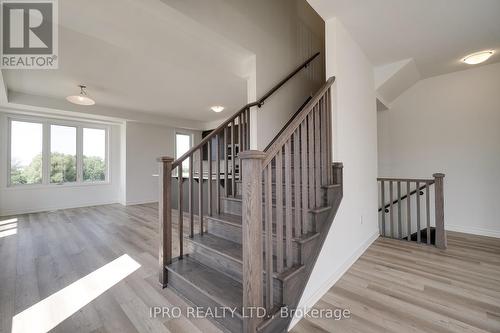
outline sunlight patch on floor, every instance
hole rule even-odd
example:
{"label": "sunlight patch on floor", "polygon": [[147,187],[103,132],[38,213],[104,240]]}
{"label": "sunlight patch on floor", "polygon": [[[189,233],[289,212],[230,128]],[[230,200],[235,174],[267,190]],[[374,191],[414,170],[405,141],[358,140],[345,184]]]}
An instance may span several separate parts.
{"label": "sunlight patch on floor", "polygon": [[13,218],[11,219],[1,220],[0,222],[0,226],[13,223],[17,223],[18,221],[18,219],[17,218]]}
{"label": "sunlight patch on floor", "polygon": [[2,238],[13,235],[17,234],[17,228],[11,228],[13,229],[9,229],[1,231],[0,232],[0,238]]}
{"label": "sunlight patch on floor", "polygon": [[138,269],[141,265],[126,254],[125,254],[91,273],[14,316],[12,323],[12,333],[37,333],[47,332],[79,310],[120,281]]}

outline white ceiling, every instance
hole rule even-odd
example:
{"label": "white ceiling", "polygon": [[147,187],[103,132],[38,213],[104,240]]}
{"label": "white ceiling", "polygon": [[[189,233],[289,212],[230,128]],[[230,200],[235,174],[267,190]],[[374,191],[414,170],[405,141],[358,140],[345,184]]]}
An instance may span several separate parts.
{"label": "white ceiling", "polygon": [[500,61],[500,0],[307,0],[325,20],[335,17],[339,18],[362,48],[374,66],[383,65],[410,58],[414,59],[422,78],[433,76],[470,68],[470,66],[460,62],[461,58],[470,53],[486,49],[495,49],[496,53],[486,64]]}
{"label": "white ceiling", "polygon": [[[208,121],[226,117],[247,102],[246,93],[247,89],[242,68],[251,53],[202,26],[157,0],[65,0],[59,2],[59,70],[3,70],[4,82],[11,92],[47,97],[64,100],[66,96],[78,93],[77,84],[87,83],[89,94],[98,102],[94,108],[108,107],[160,114],[175,118]],[[218,115],[209,110],[211,105],[225,105],[226,111]]]}

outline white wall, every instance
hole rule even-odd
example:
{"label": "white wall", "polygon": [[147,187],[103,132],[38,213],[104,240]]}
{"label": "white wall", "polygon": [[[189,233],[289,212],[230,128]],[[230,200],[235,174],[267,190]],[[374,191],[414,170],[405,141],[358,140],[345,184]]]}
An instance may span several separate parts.
{"label": "white wall", "polygon": [[344,163],[344,196],[338,212],[299,305],[299,307],[313,306],[316,302],[341,276],[378,235],[377,206],[377,133],[376,100],[374,86],[373,68],[363,52],[337,19],[331,19],[326,22],[326,69],[327,77],[336,76],[336,82],[334,87],[335,97],[333,101],[334,117],[333,121],[334,141],[334,160]]}
{"label": "white wall", "polygon": [[498,202],[500,195],[500,64],[494,64],[426,79],[419,82],[396,99],[392,104],[390,110],[378,112],[379,160],[379,175],[399,177],[429,177],[436,172],[445,172],[445,223],[446,229],[478,234],[500,237],[500,206]]}
{"label": "white wall", "polygon": [[[164,156],[170,156],[175,158],[175,134],[177,130],[172,127],[162,126],[133,122],[127,122],[126,127],[126,190],[125,201],[126,205],[153,202],[158,202],[158,177],[154,177],[153,174],[158,174],[158,165],[157,158]],[[195,144],[201,140],[201,132],[181,129],[177,131],[184,133],[189,133],[193,135],[193,143]]]}
{"label": "white wall", "polygon": [[[258,99],[262,96],[309,56],[324,49],[324,24],[322,19],[309,5],[306,0],[230,0],[179,1],[175,0],[162,0],[167,4],[193,19],[199,23],[241,46],[255,55],[253,72],[247,74],[250,76],[249,84],[253,84],[250,95],[254,94]],[[323,54],[309,70],[317,73],[316,80],[311,80],[311,76],[301,73],[268,100],[262,108],[255,110],[255,119],[257,134],[257,149],[263,149],[304,101],[310,93],[314,93],[323,84]]]}
{"label": "white wall", "polygon": [[121,174],[120,159],[120,137],[121,125],[110,125],[109,148],[110,174],[109,183],[105,184],[91,185],[40,185],[13,187],[7,187],[8,162],[7,159],[7,114],[0,111],[0,216],[31,212],[45,211],[59,209],[103,204],[116,203],[120,201]]}
{"label": "white wall", "polygon": [[[167,126],[136,122],[129,122],[110,124],[109,158],[110,162],[110,180],[108,184],[90,185],[44,185],[7,187],[8,162],[7,157],[7,113],[0,112],[0,216],[60,209],[116,203],[127,205],[152,202],[158,202],[158,177],[152,176],[158,173],[157,157],[170,156],[175,157],[175,131],[192,134],[194,145],[201,140],[201,131],[182,129]],[[62,119],[71,120],[70,116]],[[78,121],[86,121],[79,117]],[[88,117],[87,121],[95,121]]]}

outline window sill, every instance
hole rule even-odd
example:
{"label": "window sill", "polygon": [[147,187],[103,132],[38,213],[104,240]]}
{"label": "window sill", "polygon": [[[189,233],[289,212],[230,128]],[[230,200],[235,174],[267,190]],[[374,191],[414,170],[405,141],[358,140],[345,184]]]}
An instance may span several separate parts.
{"label": "window sill", "polygon": [[42,190],[46,189],[69,188],[73,188],[99,186],[104,186],[111,185],[111,181],[106,181],[102,182],[83,182],[75,183],[53,184],[36,184],[14,185],[10,185],[5,188],[7,190],[11,190],[16,191],[21,190]]}

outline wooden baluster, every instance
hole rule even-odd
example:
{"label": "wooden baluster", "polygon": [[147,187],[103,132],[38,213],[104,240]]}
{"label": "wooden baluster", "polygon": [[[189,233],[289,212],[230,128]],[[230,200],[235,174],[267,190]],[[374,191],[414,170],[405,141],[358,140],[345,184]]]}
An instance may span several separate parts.
{"label": "wooden baluster", "polygon": [[209,140],[207,144],[208,158],[208,172],[207,185],[208,211],[208,215],[210,216],[214,215],[212,213],[212,206],[213,208],[212,199],[212,140],[213,139]]}
{"label": "wooden baluster", "polygon": [[[245,145],[245,136],[246,138],[245,131],[245,114],[246,110],[244,110],[240,115],[240,119],[241,133],[240,152],[244,151],[246,150]],[[240,163],[240,180],[241,178],[241,161]]]}
{"label": "wooden baluster", "polygon": [[410,181],[407,181],[406,184],[406,190],[407,196],[406,200],[407,204],[407,234],[408,232],[407,239],[409,241],[411,241],[411,198],[410,194],[411,192],[410,185]]}
{"label": "wooden baluster", "polygon": [[[238,152],[241,152],[243,148],[242,143],[242,127],[243,129],[242,122],[242,117],[241,113],[238,117]],[[238,168],[238,181],[241,181],[241,169],[240,165],[239,156],[238,157],[238,164],[237,162]]]}
{"label": "wooden baluster", "polygon": [[429,186],[430,188],[429,182],[426,182],[425,184],[426,196],[426,220],[427,230],[426,228],[427,244],[430,245],[431,243],[431,232],[430,227],[431,229],[430,220],[430,191]]}
{"label": "wooden baluster", "polygon": [[223,146],[224,152],[225,165],[224,176],[225,180],[224,184],[225,190],[225,196],[228,197],[229,195],[229,153],[228,155],[229,140],[228,136],[229,130],[227,126],[225,129],[224,127],[224,148]]}
{"label": "wooden baluster", "polygon": [[[265,157],[263,152],[249,150],[241,153],[240,157],[242,165],[242,248],[243,273],[242,275],[243,301],[242,306],[247,309],[263,306],[262,297],[262,200],[262,162]],[[243,319],[243,332],[256,332],[260,319],[255,316],[245,316]]]}
{"label": "wooden baluster", "polygon": [[250,142],[248,139],[248,132],[249,128],[248,123],[249,123],[248,116],[250,112],[250,109],[245,109],[245,112],[243,112],[243,119],[245,126],[245,136],[244,134],[245,140],[245,150],[249,150],[250,148]]}
{"label": "wooden baluster", "polygon": [[441,173],[437,173],[433,175],[434,179],[435,193],[435,223],[436,227],[435,234],[435,244],[437,248],[442,249],[447,249],[447,241],[446,232],[444,224],[444,182],[443,182],[445,175]]}
{"label": "wooden baluster", "polygon": [[293,263],[292,248],[292,192],[291,157],[291,138],[285,144],[285,203],[285,239],[286,263],[286,267],[288,268],[292,267]]}
{"label": "wooden baluster", "polygon": [[178,200],[177,204],[178,206],[178,223],[179,245],[179,258],[181,258],[182,260],[183,254],[183,197],[182,199],[183,194],[183,190],[182,186],[183,184],[182,169],[182,162],[178,167],[178,175],[180,175],[178,178]]}
{"label": "wooden baluster", "polygon": [[309,185],[308,189],[309,193],[309,209],[315,208],[315,161],[314,157],[315,152],[314,141],[314,118],[313,120],[315,106],[308,116],[308,135],[309,155],[308,159],[309,165],[308,167],[309,169],[308,173],[309,177]]}
{"label": "wooden baluster", "polygon": [[193,163],[194,154],[189,157],[189,172],[188,170],[189,178],[189,184],[188,182],[189,189],[188,198],[189,196],[188,203],[189,207],[190,225],[190,237],[193,238],[194,236],[194,198],[193,177],[193,167],[194,161]]}
{"label": "wooden baluster", "polygon": [[[332,138],[332,119],[331,94],[331,88],[328,88],[325,94],[326,98],[327,122],[326,120],[327,126],[327,148],[328,146],[327,153],[328,165],[333,161],[332,154],[332,149],[333,145]],[[332,178],[332,172],[330,168],[328,167],[328,184],[332,184],[333,183]]]}
{"label": "wooden baluster", "polygon": [[390,234],[393,239],[395,237],[394,232],[394,217],[393,210],[394,212],[393,205],[393,181],[389,181],[389,185],[390,207],[389,206],[390,212]]}
{"label": "wooden baluster", "polygon": [[277,272],[280,273],[283,271],[283,177],[282,172],[283,168],[282,163],[282,149],[280,149],[276,157],[276,216],[276,242],[277,268]]}
{"label": "wooden baluster", "polygon": [[294,170],[293,168],[294,176],[294,197],[295,219],[295,230],[294,237],[298,238],[302,235],[301,222],[301,188],[300,179],[301,175],[300,171],[301,169],[300,160],[301,156],[300,149],[300,140],[299,129],[297,129],[293,135],[294,165]]}
{"label": "wooden baluster", "polygon": [[267,175],[265,179],[266,203],[265,227],[266,245],[265,249],[266,253],[266,270],[265,268],[266,276],[266,308],[268,311],[271,310],[273,303],[273,254],[272,248],[273,244],[272,233],[272,162],[267,167],[266,171]]}
{"label": "wooden baluster", "polygon": [[216,213],[220,215],[220,160],[221,142],[220,137],[221,139],[221,135],[220,133],[216,135],[216,185],[215,189],[216,203]]}
{"label": "wooden baluster", "polygon": [[385,237],[386,235],[386,231],[385,216],[386,214],[385,209],[386,211],[385,204],[385,183],[383,180],[379,183],[381,183],[381,199],[382,205],[381,203],[382,211],[382,217],[381,232],[381,236]]}
{"label": "wooden baluster", "polygon": [[248,145],[248,149],[250,149],[251,145],[251,135],[250,137],[251,129],[251,113],[250,109],[247,109],[247,117],[248,123],[247,127],[248,142],[247,140]]}
{"label": "wooden baluster", "polygon": [[398,208],[398,238],[401,239],[402,237],[402,215],[401,208],[402,210],[401,199],[401,183],[399,180],[397,183],[397,188],[398,204],[397,202]]}
{"label": "wooden baluster", "polygon": [[231,173],[231,194],[234,198],[235,194],[236,188],[236,169],[235,162],[236,158],[235,143],[235,122],[234,119],[231,123],[231,129],[230,133],[231,137],[231,164],[232,168]]}
{"label": "wooden baluster", "polygon": [[320,136],[320,107],[318,106],[314,112],[314,122],[315,120],[314,130],[315,140],[314,138],[315,154],[315,206],[318,207],[324,206],[323,205],[321,194],[322,187],[321,178],[321,154],[320,149],[321,145]]}
{"label": "wooden baluster", "polygon": [[322,172],[321,176],[322,180],[322,185],[328,185],[328,171],[330,168],[329,163],[327,159],[327,155],[328,147],[327,140],[328,136],[327,132],[326,115],[327,111],[326,106],[326,100],[323,96],[321,100],[322,101],[321,118],[321,153],[322,165],[321,163]]}
{"label": "wooden baluster", "polygon": [[166,266],[172,263],[172,230],[171,191],[172,167],[173,158],[169,157],[163,157],[159,159],[159,236],[159,283],[164,289],[167,285],[168,277]]}
{"label": "wooden baluster", "polygon": [[417,242],[420,243],[421,241],[421,236],[420,231],[421,227],[420,222],[420,184],[419,182],[416,182],[416,201],[417,227]]}
{"label": "wooden baluster", "polygon": [[302,234],[309,232],[305,230],[308,217],[308,168],[307,157],[308,159],[307,152],[307,125],[305,121],[301,125],[301,171],[302,175],[301,179],[302,183],[302,213],[301,228]]}
{"label": "wooden baluster", "polygon": [[203,151],[203,145],[199,150],[199,194],[198,198],[199,216],[200,230],[200,234],[203,235],[204,231],[203,210],[203,154],[202,149]]}

